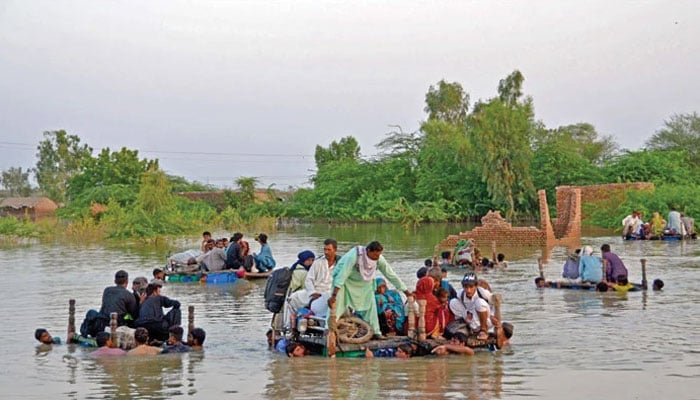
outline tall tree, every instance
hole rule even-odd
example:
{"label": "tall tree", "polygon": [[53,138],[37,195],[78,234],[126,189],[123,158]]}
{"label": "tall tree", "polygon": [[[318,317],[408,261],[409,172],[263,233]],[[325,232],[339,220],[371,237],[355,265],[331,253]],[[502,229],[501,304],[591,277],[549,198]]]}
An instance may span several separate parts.
{"label": "tall tree", "polygon": [[51,199],[61,202],[66,199],[67,186],[70,179],[81,171],[83,161],[91,157],[92,148],[85,144],[80,144],[80,138],[75,135],[68,135],[65,130],[44,132],[44,139],[39,143],[37,156],[38,160],[34,171],[39,187]]}
{"label": "tall tree", "polygon": [[678,114],[674,115],[668,120],[664,121],[664,127],[658,131],[647,141],[646,145],[648,149],[657,150],[679,150],[684,149],[688,151],[691,159],[696,165],[700,165],[700,117],[695,111],[691,114]]}
{"label": "tall tree", "polygon": [[10,196],[15,196],[26,197],[30,195],[32,190],[29,181],[29,171],[23,171],[21,167],[12,167],[7,170],[2,172],[0,179],[3,187],[8,191]]}
{"label": "tall tree", "polygon": [[534,198],[534,188],[529,170],[532,153],[530,142],[535,127],[534,114],[531,97],[522,98],[522,74],[517,70],[499,82],[499,96],[485,103],[477,103],[468,123],[469,135],[478,156],[482,164],[482,176],[494,204],[504,208],[507,218],[512,218],[516,210],[516,205],[525,210]]}
{"label": "tall tree", "polygon": [[467,116],[469,105],[469,95],[465,92],[460,84],[456,82],[449,83],[442,80],[435,86],[431,85],[426,95],[426,106],[423,110],[428,113],[428,120],[441,120],[453,124],[462,125],[465,121]]}
{"label": "tall tree", "polygon": [[130,150],[124,147],[119,151],[112,152],[109,148],[102,149],[97,157],[89,157],[83,160],[81,172],[70,179],[68,183],[68,198],[72,199],[84,192],[97,187],[103,187],[113,185],[124,185],[136,187],[140,185],[142,175],[148,170],[158,168],[158,160],[139,159],[138,154],[138,150]]}
{"label": "tall tree", "polygon": [[252,204],[255,199],[255,193],[256,187],[259,181],[256,177],[240,177],[234,181],[239,189],[240,193],[240,197],[243,204]]}
{"label": "tall tree", "polygon": [[351,160],[354,161],[358,161],[360,156],[360,148],[356,139],[350,135],[341,139],[338,142],[334,141],[327,148],[317,145],[315,149],[315,160],[317,168],[319,169],[325,164],[332,162]]}
{"label": "tall tree", "polygon": [[172,188],[166,174],[155,165],[152,165],[146,172],[142,174],[140,187],[136,202],[136,206],[149,216],[165,214],[173,209],[175,204],[175,199],[172,192]]}

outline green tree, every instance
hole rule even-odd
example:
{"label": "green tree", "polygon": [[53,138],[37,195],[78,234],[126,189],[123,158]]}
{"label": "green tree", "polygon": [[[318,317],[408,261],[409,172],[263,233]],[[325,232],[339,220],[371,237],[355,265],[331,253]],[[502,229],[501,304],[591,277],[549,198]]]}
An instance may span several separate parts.
{"label": "green tree", "polygon": [[686,150],[643,150],[641,151],[628,151],[616,157],[605,167],[603,172],[608,182],[633,182],[646,181],[658,184],[695,185],[700,184],[700,170],[690,162],[690,153]]}
{"label": "green tree", "polygon": [[175,202],[171,186],[165,173],[153,164],[147,171],[142,174],[141,182],[139,192],[136,201],[136,207],[144,211],[145,214],[151,216],[161,214],[165,214],[173,210]]}
{"label": "green tree", "polygon": [[358,161],[360,156],[360,148],[356,139],[351,136],[341,138],[339,142],[333,141],[327,149],[319,145],[316,146],[314,155],[317,168],[321,169],[321,166],[331,162],[337,162],[347,160]]}
{"label": "green tree", "polygon": [[1,184],[8,192],[10,196],[15,196],[26,197],[30,195],[32,190],[29,180],[29,171],[23,171],[21,167],[12,167],[7,170],[2,172],[0,179]]}
{"label": "green tree", "polygon": [[73,135],[68,135],[65,130],[44,132],[44,139],[39,143],[37,156],[38,160],[34,171],[39,187],[47,196],[56,201],[63,202],[66,198],[68,181],[74,176],[80,173],[83,161],[91,157],[92,149],[86,144],[81,145],[79,136]]}
{"label": "green tree", "polygon": [[256,187],[259,181],[256,177],[240,177],[234,181],[239,189],[240,197],[242,201],[243,205],[249,205],[254,203],[255,199],[255,195]]}
{"label": "green tree", "polygon": [[130,150],[124,147],[119,152],[110,152],[109,148],[102,149],[98,156],[94,158],[90,157],[83,160],[81,172],[70,179],[68,185],[68,198],[73,199],[88,190],[98,187],[104,187],[114,185],[125,185],[134,187],[136,190],[140,184],[142,176],[148,169],[158,169],[158,160],[139,159],[138,154],[138,150]]}
{"label": "green tree", "polygon": [[428,120],[439,120],[458,125],[462,125],[466,121],[469,105],[469,95],[465,92],[460,84],[456,82],[449,83],[442,80],[435,86],[430,86],[425,98],[426,106],[424,110],[428,115]]}
{"label": "green tree", "polygon": [[485,103],[477,103],[468,123],[469,136],[482,167],[482,178],[487,186],[488,192],[494,205],[504,209],[507,218],[513,218],[517,205],[520,210],[528,211],[534,197],[534,188],[529,170],[532,153],[529,141],[534,134],[535,126],[532,100],[528,97],[521,99],[523,78],[518,70],[499,82],[499,96]]}
{"label": "green tree", "polygon": [[690,156],[690,160],[696,165],[700,165],[700,117],[695,111],[691,114],[678,114],[674,115],[668,120],[664,121],[664,127],[655,133],[646,143],[647,148],[651,150],[680,150],[684,149],[688,151]]}

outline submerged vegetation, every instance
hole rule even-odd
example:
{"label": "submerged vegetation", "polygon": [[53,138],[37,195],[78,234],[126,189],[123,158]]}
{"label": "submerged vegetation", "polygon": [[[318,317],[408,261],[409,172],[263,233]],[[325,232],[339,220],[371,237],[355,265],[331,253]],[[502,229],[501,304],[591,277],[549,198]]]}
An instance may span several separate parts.
{"label": "submerged vegetation", "polygon": [[696,113],[672,116],[646,144],[646,148],[635,151],[620,150],[611,136],[600,135],[592,124],[582,122],[550,129],[535,117],[533,98],[523,94],[524,76],[517,70],[499,82],[495,97],[470,104],[470,97],[459,83],[442,81],[430,87],[425,97],[427,117],[413,133],[397,127],[376,145],[380,155],[363,159],[358,141],[350,136],[332,141],[327,147],[315,146],[316,170],[310,181],[313,186],[282,194],[270,187],[262,195],[255,177],[238,177],[234,182],[237,190],[226,190],[204,200],[192,200],[177,194],[183,192],[218,192],[217,188],[167,175],[159,168],[158,160],[140,159],[137,150],[105,148],[93,157],[93,149],[65,131],[47,131],[38,146],[36,167],[32,170],[40,187],[32,189],[29,184],[29,172],[15,167],[2,172],[2,184],[8,196],[44,195],[64,205],[57,212],[58,221],[38,223],[6,217],[0,219],[0,236],[42,237],[56,231],[67,237],[123,238],[151,239],[169,235],[187,234],[217,227],[228,230],[272,229],[279,218],[344,222],[394,222],[409,226],[427,222],[454,222],[477,218],[491,209],[501,210],[508,219],[535,217],[537,212],[536,189],[546,189],[552,206],[556,186],[648,181],[657,185],[652,192],[632,192],[613,201],[596,204],[585,210],[590,224],[617,229],[620,220],[634,208],[649,216],[654,211],[665,213],[672,206],[689,215],[700,215],[700,160],[696,151],[700,146],[700,118]]}

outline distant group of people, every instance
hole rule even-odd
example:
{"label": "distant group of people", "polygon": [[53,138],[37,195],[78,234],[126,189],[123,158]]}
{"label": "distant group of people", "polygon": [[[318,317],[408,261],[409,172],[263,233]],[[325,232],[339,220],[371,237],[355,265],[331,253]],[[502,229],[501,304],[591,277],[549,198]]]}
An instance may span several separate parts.
{"label": "distant group of people", "polygon": [[[301,252],[295,265],[309,265],[304,274],[304,285],[294,289],[293,277],[288,297],[285,326],[293,331],[293,338],[298,335],[297,327],[299,314],[329,318],[329,308],[334,307],[336,318],[341,318],[349,308],[372,328],[375,340],[385,339],[389,336],[400,336],[406,334],[408,323],[402,295],[426,301],[425,318],[426,336],[444,340],[448,326],[458,319],[477,340],[486,340],[489,336],[498,337],[499,346],[505,344],[512,333],[512,325],[502,324],[493,316],[490,291],[481,287],[477,290],[478,279],[472,271],[462,279],[463,290],[456,292],[446,280],[447,269],[432,266],[432,260],[425,260],[427,265],[418,272],[418,280],[415,291],[410,291],[383,256],[383,246],[377,241],[370,242],[367,246],[355,246],[341,257],[337,257],[337,241],[328,238],[324,243],[324,257],[310,261],[311,251]],[[455,338],[453,342],[436,350],[435,354],[457,353],[472,354],[473,350],[467,347],[465,338],[448,332],[447,336]],[[399,357],[415,355],[416,349],[408,345],[393,349],[367,350],[366,357],[394,356]],[[309,353],[302,343],[284,341],[270,344],[291,357],[303,356]],[[389,289],[387,282],[392,284],[395,289]]]}
{"label": "distant group of people", "polygon": [[272,270],[276,265],[268,240],[268,236],[264,233],[259,233],[254,236],[254,240],[260,244],[260,250],[256,253],[251,253],[249,243],[244,239],[244,235],[239,232],[234,233],[230,239],[224,238],[213,240],[210,232],[204,231],[202,237],[201,254],[194,260],[201,265],[203,271],[208,272],[215,272],[228,269],[240,271],[241,273],[250,272],[266,272]]}
{"label": "distant group of people", "polygon": [[[181,322],[180,302],[169,298],[161,294],[163,283],[164,271],[156,267],[150,281],[145,277],[138,277],[133,280],[131,290],[128,290],[129,274],[121,269],[114,274],[114,286],[104,288],[100,310],[89,310],[80,327],[80,335],[74,332],[70,334],[68,341],[81,340],[85,338],[93,338],[100,350],[90,353],[96,356],[123,354],[124,350],[112,348],[110,333],[104,330],[110,326],[111,313],[116,313],[117,327],[125,326],[133,330],[134,340],[140,350],[134,354],[142,352],[146,354],[155,353],[184,352],[194,347],[201,347],[206,336],[203,329],[197,328],[190,332],[189,346],[182,347],[183,328],[180,326]],[[40,328],[35,333],[35,338],[43,344],[57,343],[47,330]],[[142,345],[162,345],[153,350],[146,350]],[[170,309],[166,314],[163,308]]]}
{"label": "distant group of people", "polygon": [[665,221],[659,212],[653,212],[651,219],[645,223],[642,217],[642,213],[636,210],[622,220],[622,233],[624,238],[629,239],[641,239],[650,240],[661,239],[665,236],[684,237],[698,237],[694,229],[694,219],[684,215],[678,211],[672,207]]}
{"label": "distant group of people", "polygon": [[[609,244],[603,244],[600,249],[602,256],[596,256],[592,247],[588,245],[576,250],[568,256],[563,266],[562,275],[565,283],[579,283],[596,285],[596,290],[604,292],[609,289],[621,292],[641,290],[640,285],[634,285],[628,281],[628,270],[624,263],[618,255],[613,253]],[[552,284],[541,277],[535,279],[536,287],[545,287]],[[661,290],[665,284],[660,279],[656,279],[652,286],[654,290]]]}
{"label": "distant group of people", "polygon": [[482,255],[480,250],[473,239],[460,239],[452,252],[448,251],[442,252],[440,261],[436,258],[432,261],[432,265],[452,267],[469,268],[477,272],[484,270],[496,268],[507,268],[508,264],[503,253],[496,253],[496,244],[492,241],[492,258],[490,259]]}

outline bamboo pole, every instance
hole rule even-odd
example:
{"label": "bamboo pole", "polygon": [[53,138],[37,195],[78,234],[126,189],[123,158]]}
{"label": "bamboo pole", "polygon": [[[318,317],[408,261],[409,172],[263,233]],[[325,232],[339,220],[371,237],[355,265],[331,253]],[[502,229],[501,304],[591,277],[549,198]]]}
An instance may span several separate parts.
{"label": "bamboo pole", "polygon": [[326,347],[327,351],[329,357],[334,357],[337,351],[336,347],[337,337],[337,328],[336,305],[335,301],[331,303],[329,309],[330,315],[328,321],[329,328]]}
{"label": "bamboo pole", "polygon": [[194,307],[195,306],[192,305],[188,306],[188,334],[191,334],[194,329],[195,329],[194,318]]}
{"label": "bamboo pole", "polygon": [[419,309],[418,330],[418,341],[425,341],[427,337],[426,335],[425,316],[425,312],[426,308],[427,300],[418,300]]}
{"label": "bamboo pole", "polygon": [[502,295],[500,294],[495,294],[493,295],[494,303],[494,308],[495,316],[499,321],[503,321],[501,319],[501,313]]}
{"label": "bamboo pole", "polygon": [[538,257],[537,262],[538,262],[539,276],[543,279],[545,278],[544,273],[544,266],[541,257]]}
{"label": "bamboo pole", "polygon": [[643,259],[639,260],[641,261],[642,275],[642,280],[641,285],[644,290],[648,289],[648,284],[646,270],[646,264],[647,260],[643,258]]}
{"label": "bamboo pole", "polygon": [[408,296],[407,301],[408,312],[407,313],[408,323],[408,327],[407,336],[412,339],[416,339],[416,333],[415,306],[415,301],[413,296]]}
{"label": "bamboo pole", "polygon": [[116,348],[114,347],[119,347],[117,333],[117,318],[118,314],[116,312],[112,312],[110,315],[110,331],[111,335],[110,338],[112,345],[111,347]]}
{"label": "bamboo pole", "polygon": [[69,299],[69,309],[68,326],[67,330],[66,343],[71,343],[73,337],[75,333],[75,306],[76,302],[75,299]]}

